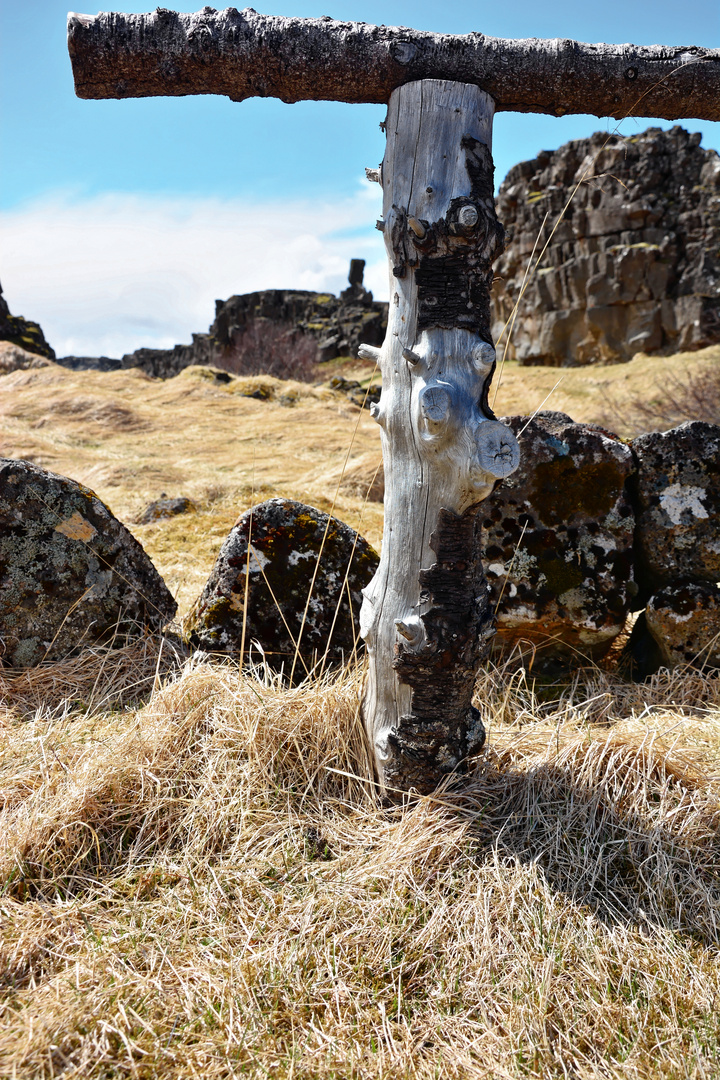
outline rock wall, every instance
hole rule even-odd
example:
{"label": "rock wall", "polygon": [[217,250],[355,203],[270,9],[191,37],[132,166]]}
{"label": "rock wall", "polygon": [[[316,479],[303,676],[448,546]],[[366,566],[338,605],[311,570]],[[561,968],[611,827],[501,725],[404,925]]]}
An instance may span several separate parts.
{"label": "rock wall", "polygon": [[502,418],[516,432],[521,451],[521,467],[483,502],[484,556],[497,623],[496,655],[516,658],[549,675],[589,661],[601,660],[623,628],[629,612],[640,612],[626,649],[625,668],[637,678],[653,674],[662,665],[720,666],[720,426],[692,420],[665,432],[647,433],[627,444],[598,426],[575,423],[563,413],[541,412],[532,417]]}
{"label": "rock wall", "polygon": [[621,631],[638,590],[632,573],[635,520],[629,482],[636,468],[632,450],[609,432],[592,425],[576,423],[564,413],[544,411],[532,418],[515,416],[501,418],[515,432],[521,451],[519,468],[483,502],[484,562],[497,621],[496,651],[506,656],[513,654],[534,656],[536,669],[565,668],[583,658],[600,659]]}
{"label": "rock wall", "polygon": [[[548,242],[538,272],[532,276],[520,302],[507,356],[524,364],[568,366],[598,362],[628,361],[637,352],[669,354],[703,347],[720,341],[720,156],[700,146],[701,137],[676,126],[666,132],[654,127],[637,136],[623,137],[597,133],[588,139],[573,141],[512,168],[500,188],[497,209],[507,233],[506,251],[496,263],[493,293],[493,334],[497,339],[516,302],[536,242],[536,258]],[[571,195],[564,217],[552,231]]]}

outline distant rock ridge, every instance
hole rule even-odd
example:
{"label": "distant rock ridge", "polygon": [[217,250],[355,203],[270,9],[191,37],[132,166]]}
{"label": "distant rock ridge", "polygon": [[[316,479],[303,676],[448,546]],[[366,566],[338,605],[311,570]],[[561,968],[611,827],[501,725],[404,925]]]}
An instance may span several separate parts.
{"label": "distant rock ridge", "polygon": [[350,286],[337,297],[331,294],[299,290],[263,290],[216,301],[215,319],[206,334],[193,334],[191,345],[178,345],[169,350],[142,348],[124,356],[117,366],[141,368],[154,377],[169,378],[191,364],[222,366],[232,362],[234,354],[241,345],[243,335],[253,325],[264,322],[283,326],[315,340],[317,347],[317,359],[321,362],[345,355],[355,356],[360,343],[381,346],[387,323],[387,303],[376,302],[362,284],[364,260],[352,260],[349,274]]}
{"label": "distant rock ridge", "polygon": [[[519,305],[507,355],[521,363],[565,366],[630,360],[637,352],[668,354],[705,347],[720,341],[720,156],[700,147],[701,135],[676,126],[666,131],[652,127],[641,134],[625,137],[597,133],[587,139],[576,140],[512,167],[500,188],[496,211],[507,232],[506,252],[496,261],[493,291],[493,333],[496,338],[511,315],[534,249],[536,259],[548,243],[537,273],[531,276]],[[563,220],[554,228],[571,195]]]}

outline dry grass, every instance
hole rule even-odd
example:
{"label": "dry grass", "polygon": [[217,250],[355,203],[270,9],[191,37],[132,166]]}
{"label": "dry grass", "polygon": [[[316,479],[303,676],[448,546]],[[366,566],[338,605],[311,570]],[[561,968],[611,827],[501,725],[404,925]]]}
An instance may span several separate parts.
{"label": "dry grass", "polygon": [[[669,427],[693,416],[681,409],[674,411],[670,397],[678,383],[682,386],[714,373],[720,361],[720,346],[716,345],[691,353],[682,353],[669,357],[648,356],[639,352],[629,363],[568,368],[540,367],[524,367],[506,361],[498,384],[499,388],[494,408],[499,415],[528,414],[539,408],[563,411],[579,422],[600,423],[624,438],[633,437],[643,431]],[[495,390],[489,395],[492,402]]]}
{"label": "dry grass", "polygon": [[87,647],[79,654],[57,662],[47,662],[32,668],[17,670],[0,667],[0,723],[4,715],[38,719],[77,714],[79,710],[92,714],[117,707],[131,706],[147,699],[163,678],[182,664],[188,655],[188,650],[180,636],[171,634],[161,637],[142,636],[122,647],[97,644]]}
{"label": "dry grass", "polygon": [[[629,434],[636,435],[655,430],[667,430],[689,420],[697,420],[713,424],[720,424],[720,347],[716,346],[702,351],[694,364],[689,364],[676,357],[669,361],[657,372],[654,384],[649,391],[626,402],[625,413]],[[608,419],[619,412],[617,402],[613,402],[608,412]]]}
{"label": "dry grass", "polygon": [[376,798],[358,714],[358,673],[288,691],[225,667],[193,662],[157,692],[143,709],[111,713],[94,711],[23,721],[8,710],[2,732],[2,1009],[0,1013],[0,1074],[19,1078],[194,1077],[682,1077],[715,1075],[720,1045],[720,867],[717,834],[720,823],[720,686],[709,676],[661,675],[642,688],[622,684],[597,671],[584,674],[556,700],[536,696],[523,673],[488,672],[477,689],[489,733],[489,752],[463,783],[400,810],[383,807]]}
{"label": "dry grass", "polygon": [[[370,454],[381,460],[377,424],[343,395],[325,389],[265,376],[236,378],[221,383],[210,369],[193,367],[168,381],[150,379],[138,370],[75,373],[53,364],[39,370],[21,371],[0,378],[0,456],[25,458],[90,486],[131,529],[149,553],[178,600],[183,615],[200,593],[223,541],[238,516],[256,502],[276,496],[296,498],[329,511],[349,445],[353,445],[349,466]],[[340,490],[335,513],[379,546],[382,528],[382,506],[368,503],[355,490]],[[135,523],[144,507],[162,494],[189,496],[200,509],[196,512],[142,526]]]}

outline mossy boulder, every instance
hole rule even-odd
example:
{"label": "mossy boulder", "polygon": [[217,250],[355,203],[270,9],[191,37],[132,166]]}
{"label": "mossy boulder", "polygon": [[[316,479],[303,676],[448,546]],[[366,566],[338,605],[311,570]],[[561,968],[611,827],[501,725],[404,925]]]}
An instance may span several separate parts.
{"label": "mossy boulder", "polygon": [[0,458],[0,663],[15,667],[31,667],[45,660],[60,660],[79,648],[97,641],[121,643],[150,629],[157,630],[171,620],[178,606],[140,544],[91,490],[74,481],[52,473],[26,461]]}
{"label": "mossy boulder", "polygon": [[566,414],[548,411],[538,413],[533,419],[515,416],[502,419],[516,434],[521,450],[520,467],[483,503],[484,564],[497,614],[496,648],[506,655],[517,648],[540,669],[548,670],[602,657],[622,628],[636,591],[633,575],[633,544],[634,516],[627,485],[635,469],[631,450],[612,434],[594,426],[576,423]]}
{"label": "mossy boulder", "polygon": [[302,660],[296,663],[296,672],[302,674],[325,656],[334,664],[350,657],[356,647],[362,588],[371,580],[379,561],[377,553],[356,531],[315,508],[293,500],[276,498],[255,506],[239,518],[224,543],[203,592],[189,618],[187,627],[192,645],[205,651],[240,657],[246,608],[244,644],[246,658],[252,649],[255,660],[261,659],[259,647],[274,670],[291,671],[298,641]]}
{"label": "mossy boulder", "polygon": [[193,500],[185,496],[169,497],[163,492],[159,499],[152,502],[147,506],[137,520],[139,524],[150,524],[182,514],[197,512],[197,506]]}

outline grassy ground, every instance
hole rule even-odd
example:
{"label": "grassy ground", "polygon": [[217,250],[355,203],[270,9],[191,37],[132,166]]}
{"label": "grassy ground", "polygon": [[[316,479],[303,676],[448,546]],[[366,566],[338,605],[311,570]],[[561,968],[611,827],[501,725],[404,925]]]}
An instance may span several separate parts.
{"label": "grassy ground", "polygon": [[[0,754],[4,807],[0,823],[1,943],[0,1075],[26,1078],[319,1077],[328,1078],[603,1077],[715,1077],[720,1053],[719,690],[716,680],[686,673],[634,688],[592,672],[553,702],[538,699],[522,675],[489,671],[480,680],[477,700],[489,729],[489,752],[461,787],[446,789],[403,810],[383,808],[375,798],[358,711],[359,675],[285,692],[230,668],[190,664],[138,710],[62,709],[52,671],[8,685]],[[153,678],[153,657],[125,653],[127,670]],[[54,713],[36,709],[42,676]]]}
{"label": "grassy ground", "polygon": [[[337,516],[362,531],[378,546],[382,530],[382,504],[364,501],[354,493],[353,476],[379,463],[379,437],[373,420],[343,395],[303,384],[264,378],[243,378],[220,383],[207,368],[191,368],[169,381],[153,380],[136,371],[74,373],[55,365],[38,370],[17,372],[0,379],[0,456],[23,457],[90,486],[132,530],[148,551],[185,611],[199,594],[223,541],[238,515],[254,503],[279,495],[296,498],[328,511],[337,492]],[[163,493],[188,496],[195,501],[199,511],[141,527],[135,522],[144,507]],[[338,492],[338,481],[350,450],[344,488]]]}
{"label": "grassy ground", "polygon": [[[487,753],[463,783],[397,810],[378,801],[358,712],[361,671],[288,691],[227,666],[190,661],[180,668],[151,640],[19,673],[0,672],[0,1076],[23,1078],[363,1078],[714,1077],[720,1060],[720,686],[716,677],[682,670],[635,687],[597,669],[577,673],[570,685],[535,689],[524,672],[485,670],[475,696],[489,732]],[[93,486],[140,538],[185,605],[195,599],[230,524],[254,500],[282,493],[330,507],[379,543],[382,507],[356,494],[380,460],[377,430],[367,414],[326,390],[263,379],[220,383],[207,371],[190,370],[164,384],[131,372],[74,374],[52,366],[0,378],[0,454],[30,458]],[[657,380],[657,363],[641,358],[618,368],[571,370],[546,407],[563,408],[577,419],[601,420],[609,399],[648,395]],[[500,414],[535,410],[562,371],[507,368],[495,404]],[[198,512],[148,526],[132,524],[144,505],[163,492],[195,498]],[[708,351],[678,363],[706,365],[719,357]]]}

